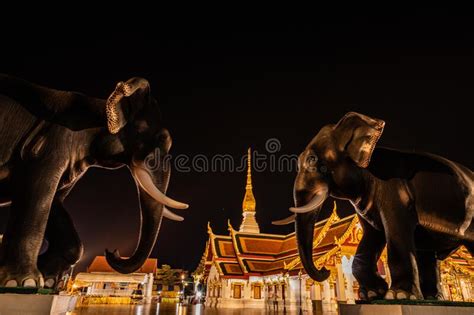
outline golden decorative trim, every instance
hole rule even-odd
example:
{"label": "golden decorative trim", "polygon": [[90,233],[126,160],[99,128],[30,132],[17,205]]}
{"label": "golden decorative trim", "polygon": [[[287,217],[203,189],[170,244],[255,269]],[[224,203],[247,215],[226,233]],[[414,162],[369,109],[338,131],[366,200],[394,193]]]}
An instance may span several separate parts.
{"label": "golden decorative trim", "polygon": [[285,261],[284,263],[284,269],[289,271],[294,269],[300,262],[300,258],[299,256],[297,257],[289,263],[287,265]]}
{"label": "golden decorative trim", "polygon": [[359,221],[358,222],[358,218],[355,214],[354,217],[346,230],[342,236],[336,241],[338,246],[342,245],[342,243],[344,243],[351,234],[354,228]]}
{"label": "golden decorative trim", "polygon": [[320,257],[315,261],[315,265],[319,267],[323,267],[321,266],[326,263],[331,257],[341,251],[341,246],[344,242],[351,234],[352,230],[358,222],[358,220],[357,216],[354,216],[354,217],[346,230],[343,235],[339,238],[335,238],[334,243],[336,246]]}
{"label": "golden decorative trim", "polygon": [[208,221],[207,227],[207,231],[209,235],[214,235],[210,224],[210,221]]}
{"label": "golden decorative trim", "polygon": [[213,261],[220,276],[223,276],[224,274],[218,263],[214,260],[218,257],[216,252],[215,245],[215,236],[210,226],[210,222],[209,221],[208,226],[209,240],[211,243],[211,248],[213,255]]}
{"label": "golden decorative trim", "polygon": [[228,222],[230,234],[232,241],[237,260],[244,274],[249,272],[248,271],[247,268],[246,268],[240,255],[241,255],[240,251],[238,250],[237,241],[235,236],[236,232],[232,227],[230,224],[230,219]]}
{"label": "golden decorative trim", "polygon": [[332,225],[334,223],[340,220],[340,219],[337,214],[337,205],[335,201],[334,200],[334,205],[333,210],[331,215],[328,219],[325,224],[322,228],[320,232],[317,236],[313,242],[313,248],[316,248],[326,236]]}
{"label": "golden decorative trim", "polygon": [[[333,210],[331,215],[326,221],[320,232],[313,241],[313,249],[317,247],[322,241],[325,237],[329,231],[333,223],[334,223],[340,220],[340,219],[337,214],[337,205],[335,201],[334,200],[334,205]],[[288,264],[284,263],[284,266],[285,270],[291,270],[295,268],[300,262],[300,257],[298,256],[292,261]]]}
{"label": "golden decorative trim", "polygon": [[474,276],[474,272],[472,271],[468,268],[455,263],[456,262],[451,261],[448,259],[443,262],[444,263],[450,268],[453,269],[457,272],[463,273],[464,274],[470,277],[472,277]]}
{"label": "golden decorative trim", "polygon": [[337,254],[340,250],[341,249],[339,244],[336,244],[336,246],[317,259],[314,263],[319,268],[323,267],[323,266],[333,255]]}
{"label": "golden decorative trim", "polygon": [[474,258],[468,252],[464,245],[460,247],[454,254],[456,254],[463,259],[465,259],[467,261],[473,260]]}
{"label": "golden decorative trim", "polygon": [[193,273],[192,274],[192,278],[200,280],[198,279],[204,278],[205,268],[205,267],[207,263],[207,257],[208,251],[209,241],[210,240],[206,241],[205,250],[197,267]]}

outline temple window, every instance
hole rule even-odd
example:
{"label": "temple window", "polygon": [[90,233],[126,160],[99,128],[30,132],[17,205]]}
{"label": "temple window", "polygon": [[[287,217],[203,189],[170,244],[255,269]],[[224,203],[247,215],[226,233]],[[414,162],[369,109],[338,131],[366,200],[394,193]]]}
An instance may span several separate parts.
{"label": "temple window", "polygon": [[238,284],[234,284],[233,287],[233,298],[236,299],[240,299],[242,296],[242,285]]}
{"label": "temple window", "polygon": [[261,286],[259,285],[255,285],[253,288],[253,298],[256,299],[261,299]]}

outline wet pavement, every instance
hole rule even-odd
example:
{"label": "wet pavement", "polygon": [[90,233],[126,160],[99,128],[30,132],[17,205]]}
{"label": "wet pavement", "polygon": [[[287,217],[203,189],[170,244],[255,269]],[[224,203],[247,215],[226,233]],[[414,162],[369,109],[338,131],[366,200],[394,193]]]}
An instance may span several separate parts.
{"label": "wet pavement", "polygon": [[[78,308],[69,315],[100,315],[104,314],[111,315],[126,315],[130,314],[137,315],[188,315],[255,315],[276,314],[277,312],[261,309],[225,309],[207,308],[200,305],[184,306],[177,304],[148,304],[144,305],[91,305]],[[298,314],[298,312],[287,312],[284,314]],[[302,314],[309,315],[313,313],[306,311]],[[278,313],[283,314],[282,309]],[[326,314],[337,314],[336,313],[329,313],[323,313]]]}

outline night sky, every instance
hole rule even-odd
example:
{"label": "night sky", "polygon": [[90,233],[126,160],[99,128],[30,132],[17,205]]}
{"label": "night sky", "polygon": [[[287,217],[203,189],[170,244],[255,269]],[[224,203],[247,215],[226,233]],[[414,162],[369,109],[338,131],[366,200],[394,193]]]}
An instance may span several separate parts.
{"label": "night sky", "polygon": [[[139,27],[113,27],[95,30],[62,25],[34,27],[14,33],[5,28],[0,31],[4,45],[1,51],[0,71],[58,89],[74,90],[106,99],[118,82],[137,75],[147,78],[158,101],[173,139],[172,154],[201,155],[229,154],[240,160],[249,146],[263,154],[267,139],[279,139],[282,149],[276,154],[299,154],[323,125],[336,122],[349,110],[386,120],[386,126],[379,145],[408,150],[426,151],[442,155],[474,169],[472,141],[474,92],[473,17],[450,16],[443,10],[424,10],[407,16],[338,15],[330,17],[320,13],[312,19],[303,18],[293,21],[277,17],[266,20],[233,19],[182,21],[148,23]],[[165,220],[152,256],[175,267],[194,270],[204,250],[208,220],[216,233],[227,233],[227,219],[237,229],[240,224],[242,199],[245,191],[245,172],[173,172],[167,195],[190,204],[189,210],[175,210],[186,218],[182,223]],[[118,248],[123,256],[132,253],[138,238],[139,214],[136,192],[131,176],[125,168],[117,171],[91,169],[79,182],[65,202],[85,246],[85,254],[76,270],[83,270],[95,255],[103,254],[105,248]],[[254,192],[257,202],[257,219],[264,233],[290,233],[294,227],[274,227],[269,221],[286,217],[292,204],[292,188],[295,172],[273,172],[267,171],[253,173]],[[352,210],[348,204],[339,201],[340,215],[348,215]],[[0,229],[5,227],[8,210],[0,211]]]}

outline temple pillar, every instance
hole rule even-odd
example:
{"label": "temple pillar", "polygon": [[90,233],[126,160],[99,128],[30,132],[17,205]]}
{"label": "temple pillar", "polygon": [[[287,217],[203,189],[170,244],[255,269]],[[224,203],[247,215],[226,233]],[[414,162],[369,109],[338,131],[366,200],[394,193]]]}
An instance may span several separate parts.
{"label": "temple pillar", "polygon": [[355,303],[354,289],[353,286],[354,278],[352,274],[348,275],[346,273],[347,287],[346,292],[347,298],[347,302],[350,303]]}
{"label": "temple pillar", "polygon": [[343,273],[341,258],[340,253],[338,253],[335,258],[336,262],[336,284],[337,302],[340,303],[345,303],[347,302],[346,293],[346,289],[344,275],[344,271]]}
{"label": "temple pillar", "polygon": [[282,291],[282,307],[284,311],[285,313],[286,311],[288,306],[289,292],[289,286],[287,281],[283,281],[282,285],[281,283]]}
{"label": "temple pillar", "polygon": [[311,277],[307,277],[304,282],[305,300],[305,310],[310,311],[313,309],[313,297],[314,295],[312,291],[313,291],[313,285],[312,283],[309,287],[307,283],[310,278]]}
{"label": "temple pillar", "polygon": [[272,307],[271,294],[271,283],[270,285],[267,281],[265,284],[264,282],[264,296],[266,308],[269,312],[270,311]]}
{"label": "temple pillar", "polygon": [[299,309],[300,288],[300,280],[297,275],[296,277],[290,277],[288,280],[288,286],[289,286],[288,290],[289,294],[288,299],[289,310],[295,310]]}
{"label": "temple pillar", "polygon": [[313,313],[317,315],[322,314],[323,310],[322,309],[322,297],[321,286],[318,282],[314,282],[312,286],[311,287],[311,293],[312,307]]}
{"label": "temple pillar", "polygon": [[194,292],[195,296],[197,294],[200,281],[200,279],[193,278],[194,280]]}
{"label": "temple pillar", "polygon": [[330,306],[332,302],[331,299],[332,294],[331,293],[331,286],[329,282],[329,279],[328,279],[322,282],[323,291],[322,298],[323,309],[326,311],[326,310],[330,310],[332,308]]}
{"label": "temple pillar", "polygon": [[460,279],[459,281],[461,292],[460,292],[463,299],[463,301],[469,301],[470,297],[470,294],[468,293],[468,289],[465,283],[464,279]]}
{"label": "temple pillar", "polygon": [[315,282],[314,282],[311,287],[311,299],[314,300],[320,300],[322,299],[321,292],[321,287],[319,283]]}
{"label": "temple pillar", "polygon": [[152,293],[153,287],[153,283],[154,277],[152,273],[149,273],[146,278],[145,291],[145,303],[151,303]]}
{"label": "temple pillar", "polygon": [[334,278],[330,278],[330,283],[329,281],[330,289],[330,296],[329,311],[332,312],[336,312],[337,310],[337,300],[335,287],[336,285],[336,281]]}

